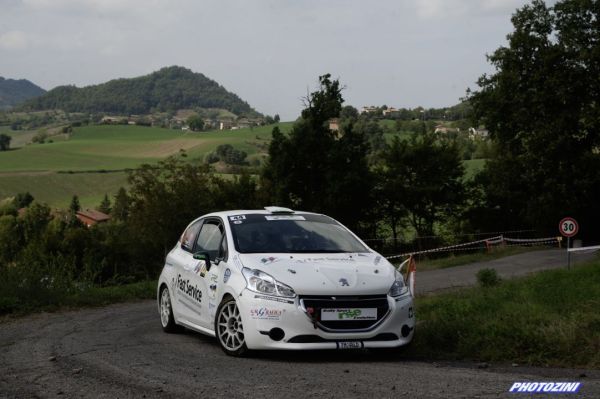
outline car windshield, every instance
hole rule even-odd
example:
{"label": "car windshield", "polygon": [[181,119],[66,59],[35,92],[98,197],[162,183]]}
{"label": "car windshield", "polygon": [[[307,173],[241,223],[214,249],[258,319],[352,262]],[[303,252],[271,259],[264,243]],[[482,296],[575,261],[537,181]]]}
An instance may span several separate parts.
{"label": "car windshield", "polygon": [[237,251],[241,253],[333,253],[356,252],[368,252],[367,248],[343,227],[331,218],[321,215],[298,214],[290,215],[274,215],[253,214],[229,216],[229,219],[233,234],[234,241]]}

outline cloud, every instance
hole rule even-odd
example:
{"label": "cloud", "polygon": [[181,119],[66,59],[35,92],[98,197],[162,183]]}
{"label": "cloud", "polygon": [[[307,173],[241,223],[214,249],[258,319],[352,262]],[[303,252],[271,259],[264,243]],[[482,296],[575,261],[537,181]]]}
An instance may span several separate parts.
{"label": "cloud", "polygon": [[442,19],[446,17],[450,17],[487,14],[499,15],[503,15],[514,10],[519,7],[528,2],[527,0],[419,0],[413,3],[416,11],[417,16],[423,19]]}
{"label": "cloud", "polygon": [[23,31],[13,30],[0,34],[0,48],[10,50],[21,50],[27,48],[29,41],[27,36]]}
{"label": "cloud", "polygon": [[82,14],[111,15],[126,12],[137,13],[148,9],[156,11],[165,10],[169,8],[171,4],[167,1],[155,0],[21,0],[23,5],[30,9],[40,11],[49,11],[66,12]]}

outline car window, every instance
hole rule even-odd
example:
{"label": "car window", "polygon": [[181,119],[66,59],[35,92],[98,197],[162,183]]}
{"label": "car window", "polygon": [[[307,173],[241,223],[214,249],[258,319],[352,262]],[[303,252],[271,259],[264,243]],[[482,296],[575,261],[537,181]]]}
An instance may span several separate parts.
{"label": "car window", "polygon": [[244,218],[234,219],[230,218],[230,225],[232,229],[234,241],[237,250],[242,253],[333,253],[356,252],[368,252],[367,248],[363,245],[346,229],[330,218],[319,215],[259,215],[245,214]]}
{"label": "car window", "polygon": [[191,225],[185,230],[180,239],[182,249],[187,250],[185,251],[191,252],[196,238],[201,225],[202,225],[202,220],[199,220]]}
{"label": "car window", "polygon": [[212,261],[219,255],[224,230],[222,224],[218,221],[211,220],[204,223],[201,230],[196,243],[195,252],[208,252]]}

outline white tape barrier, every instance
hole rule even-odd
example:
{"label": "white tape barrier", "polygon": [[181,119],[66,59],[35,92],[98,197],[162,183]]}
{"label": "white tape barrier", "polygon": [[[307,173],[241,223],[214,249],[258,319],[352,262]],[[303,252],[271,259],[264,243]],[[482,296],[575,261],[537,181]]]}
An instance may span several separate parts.
{"label": "white tape barrier", "polygon": [[595,246],[582,247],[574,248],[568,248],[568,252],[590,251],[600,250],[600,245]]}
{"label": "white tape barrier", "polygon": [[[518,239],[506,238],[502,236],[497,236],[486,239],[448,246],[421,251],[410,252],[386,257],[387,259],[391,259],[436,252],[444,252],[465,251],[483,249],[488,249],[490,245],[499,244],[503,244],[506,246],[521,246],[525,245],[548,244],[559,242],[561,237],[551,237],[531,239]],[[484,242],[486,246],[471,247],[475,244],[479,244]],[[507,242],[512,244],[504,244]]]}

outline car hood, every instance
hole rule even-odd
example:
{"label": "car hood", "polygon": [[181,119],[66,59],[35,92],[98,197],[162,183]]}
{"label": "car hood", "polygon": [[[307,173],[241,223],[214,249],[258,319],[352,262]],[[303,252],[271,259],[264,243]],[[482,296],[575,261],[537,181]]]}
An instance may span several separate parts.
{"label": "car hood", "polygon": [[395,269],[386,259],[375,253],[345,254],[276,254],[272,255],[260,254],[239,254],[242,265],[251,269],[257,269],[269,274],[279,281],[292,287],[298,295],[363,295],[386,294],[395,280]]}

